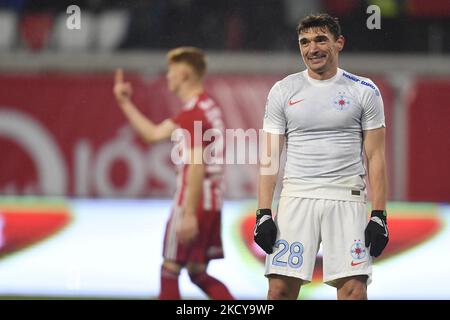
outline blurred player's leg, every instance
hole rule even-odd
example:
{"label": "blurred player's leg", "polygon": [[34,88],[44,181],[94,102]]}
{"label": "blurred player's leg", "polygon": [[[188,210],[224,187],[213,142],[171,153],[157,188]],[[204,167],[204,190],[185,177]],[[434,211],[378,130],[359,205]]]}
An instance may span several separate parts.
{"label": "blurred player's leg", "polygon": [[207,264],[191,263],[187,265],[189,274],[191,281],[195,284],[212,299],[217,300],[234,300],[234,298],[231,294],[227,288],[222,282],[215,278],[211,276],[206,272]]}
{"label": "blurred player's leg", "polygon": [[181,266],[173,262],[165,260],[161,268],[161,285],[159,299],[162,300],[180,300],[180,294],[178,280],[181,268]]}
{"label": "blurred player's leg", "polygon": [[272,274],[268,276],[269,278],[269,283],[268,300],[296,300],[298,296],[302,284],[302,280],[297,278],[279,275]]}

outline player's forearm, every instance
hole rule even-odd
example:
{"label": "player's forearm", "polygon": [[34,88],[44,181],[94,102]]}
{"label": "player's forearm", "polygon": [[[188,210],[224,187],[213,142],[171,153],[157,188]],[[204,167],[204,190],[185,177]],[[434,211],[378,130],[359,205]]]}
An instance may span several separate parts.
{"label": "player's forearm", "polygon": [[369,181],[371,190],[371,194],[372,210],[386,210],[387,188],[387,177],[384,153],[380,152],[372,156],[368,161]]}
{"label": "player's forearm", "polygon": [[271,209],[274,191],[275,189],[277,179],[277,175],[266,175],[261,174],[259,175],[258,192],[258,208],[261,209]]}
{"label": "player's forearm", "polygon": [[142,138],[146,141],[151,142],[156,126],[153,122],[144,116],[133,103],[130,99],[120,103],[119,104],[122,110],[132,126]]}
{"label": "player's forearm", "polygon": [[266,133],[264,133],[261,153],[260,156],[260,166],[258,186],[258,208],[263,209],[265,208],[270,209],[272,205],[273,196],[277,180],[280,164],[280,159],[285,139],[283,135],[277,135]]}
{"label": "player's forearm", "polygon": [[188,168],[187,179],[187,194],[185,206],[184,210],[184,214],[192,215],[196,215],[196,213],[200,200],[202,192],[204,176],[205,176],[205,169],[204,164],[190,164]]}

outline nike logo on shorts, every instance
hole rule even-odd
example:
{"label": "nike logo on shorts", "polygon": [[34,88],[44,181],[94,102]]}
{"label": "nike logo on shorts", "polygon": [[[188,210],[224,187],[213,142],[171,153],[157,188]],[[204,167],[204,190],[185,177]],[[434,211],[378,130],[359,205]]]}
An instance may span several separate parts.
{"label": "nike logo on shorts", "polygon": [[356,266],[360,264],[364,263],[367,261],[357,262],[352,261],[351,264],[351,266]]}

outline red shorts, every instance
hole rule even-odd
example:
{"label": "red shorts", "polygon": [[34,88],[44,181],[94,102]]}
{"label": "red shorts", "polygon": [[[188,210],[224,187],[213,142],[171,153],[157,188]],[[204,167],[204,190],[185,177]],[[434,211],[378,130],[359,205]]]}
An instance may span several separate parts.
{"label": "red shorts", "polygon": [[176,231],[176,227],[177,223],[181,223],[182,211],[178,208],[174,208],[166,226],[164,241],[163,254],[164,259],[175,262],[180,265],[184,265],[190,262],[207,264],[211,259],[220,259],[224,257],[221,236],[221,211],[206,211],[200,208],[197,213],[199,228],[199,233],[196,239],[188,247],[178,242]]}

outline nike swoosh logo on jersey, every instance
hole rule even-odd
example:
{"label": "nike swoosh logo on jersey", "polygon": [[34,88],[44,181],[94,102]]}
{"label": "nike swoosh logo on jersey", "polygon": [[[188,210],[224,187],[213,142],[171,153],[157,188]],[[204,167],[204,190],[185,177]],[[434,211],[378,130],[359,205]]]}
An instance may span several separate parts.
{"label": "nike swoosh logo on jersey", "polygon": [[292,106],[304,100],[305,99],[301,99],[299,100],[294,101],[290,100],[289,101],[289,106]]}
{"label": "nike swoosh logo on jersey", "polygon": [[360,264],[364,263],[367,261],[357,262],[355,263],[353,260],[351,263],[351,266],[356,266]]}

